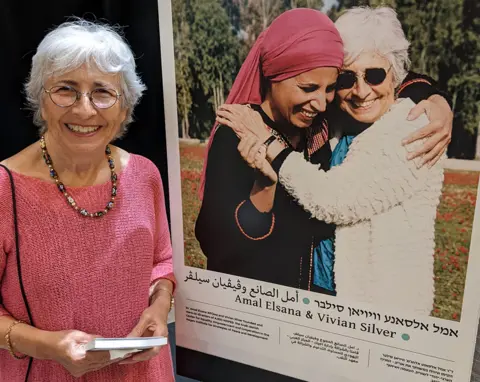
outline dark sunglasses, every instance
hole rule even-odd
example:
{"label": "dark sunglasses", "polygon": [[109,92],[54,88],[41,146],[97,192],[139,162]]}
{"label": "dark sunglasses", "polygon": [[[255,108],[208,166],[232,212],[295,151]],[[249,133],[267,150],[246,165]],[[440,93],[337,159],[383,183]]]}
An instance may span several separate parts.
{"label": "dark sunglasses", "polygon": [[363,77],[366,83],[372,86],[377,86],[384,82],[386,78],[387,74],[390,71],[391,65],[387,71],[383,68],[369,68],[365,69],[364,74],[358,74],[354,71],[346,70],[339,73],[337,80],[337,90],[350,89],[354,86],[357,81],[358,77]]}

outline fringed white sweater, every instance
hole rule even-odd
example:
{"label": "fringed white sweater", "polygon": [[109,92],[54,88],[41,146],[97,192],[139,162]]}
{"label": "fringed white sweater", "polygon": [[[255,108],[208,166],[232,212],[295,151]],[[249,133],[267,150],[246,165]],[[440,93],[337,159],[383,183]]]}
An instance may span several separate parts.
{"label": "fringed white sweater", "polygon": [[406,154],[422,145],[423,141],[418,141],[406,147],[401,144],[403,138],[429,122],[425,114],[413,121],[407,121],[407,116],[414,104],[409,98],[398,102],[378,121],[355,138],[343,163],[326,172],[305,161],[301,153],[291,153],[281,166],[279,180],[293,197],[316,219],[337,224],[335,239],[335,260],[334,267],[337,296],[356,302],[370,303],[380,307],[393,307],[422,315],[430,315],[433,306],[434,294],[434,275],[435,219],[443,182],[443,159],[430,169],[426,166],[418,169],[419,160],[407,161]]}

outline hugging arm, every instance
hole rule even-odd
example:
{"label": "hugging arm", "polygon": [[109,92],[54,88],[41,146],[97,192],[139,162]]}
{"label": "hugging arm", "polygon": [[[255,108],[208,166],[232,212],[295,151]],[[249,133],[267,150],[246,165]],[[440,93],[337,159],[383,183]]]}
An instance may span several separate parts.
{"label": "hugging arm", "polygon": [[335,224],[351,224],[368,219],[401,203],[412,196],[416,192],[424,188],[429,179],[429,169],[425,168],[418,169],[415,161],[408,161],[406,157],[407,151],[400,143],[399,139],[405,131],[413,131],[426,121],[425,116],[415,121],[404,120],[408,111],[405,107],[412,104],[410,101],[407,105],[403,105],[404,112],[400,115],[393,113],[369,128],[368,137],[364,136],[361,145],[353,143],[346,159],[342,164],[333,168],[328,172],[319,170],[317,166],[308,163],[297,153],[286,153],[284,162],[274,167],[279,168],[279,181],[297,201],[316,219]]}
{"label": "hugging arm", "polygon": [[430,77],[416,73],[410,72],[397,90],[397,96],[401,98],[411,98],[417,105],[410,111],[409,118],[414,119],[424,113],[428,116],[429,122],[424,126],[408,136],[404,139],[403,143],[408,144],[420,139],[427,138],[423,144],[416,150],[410,154],[409,159],[421,157],[420,165],[426,164],[430,167],[436,163],[446,151],[451,140],[453,124],[452,101],[449,94],[439,89],[438,84]]}

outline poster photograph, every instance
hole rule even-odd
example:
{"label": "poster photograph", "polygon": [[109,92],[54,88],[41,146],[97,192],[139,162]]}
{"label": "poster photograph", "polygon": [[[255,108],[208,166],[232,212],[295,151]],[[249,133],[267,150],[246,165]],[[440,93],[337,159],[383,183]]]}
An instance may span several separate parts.
{"label": "poster photograph", "polygon": [[480,214],[477,209],[480,163],[475,152],[479,123],[479,6],[467,0],[404,1],[240,0],[174,0],[159,3],[166,118],[171,217],[176,275],[176,333],[178,374],[201,381],[288,381],[369,382],[373,381],[470,382],[480,306],[477,293],[480,287]]}

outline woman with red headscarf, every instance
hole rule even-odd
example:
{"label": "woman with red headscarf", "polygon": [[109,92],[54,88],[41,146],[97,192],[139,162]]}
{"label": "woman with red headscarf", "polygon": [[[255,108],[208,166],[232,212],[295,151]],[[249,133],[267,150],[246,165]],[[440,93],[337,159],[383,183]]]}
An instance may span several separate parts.
{"label": "woman with red headscarf", "polygon": [[[268,182],[267,178],[258,173],[245,162],[237,150],[240,141],[232,130],[223,126],[216,126],[210,142],[202,207],[196,223],[196,236],[207,259],[207,269],[289,286],[307,289],[310,283],[310,259],[312,244],[317,240],[332,234],[333,227],[321,222],[310,220],[307,215],[282,188]],[[262,114],[265,123],[273,132],[304,152],[311,162],[329,165],[330,149],[316,140],[310,140],[311,144],[307,148],[304,134],[305,128],[311,126],[317,115],[325,110],[327,102],[331,101],[334,95],[336,79],[343,62],[343,47],[341,39],[332,21],[321,12],[309,9],[295,9],[282,14],[260,35],[241,68],[228,98],[227,103],[248,103]],[[271,114],[273,110],[282,110],[282,114],[288,116],[289,124],[276,124],[277,116]],[[322,139],[322,131],[326,133],[324,125],[320,124],[313,129],[318,132],[318,139]]]}

